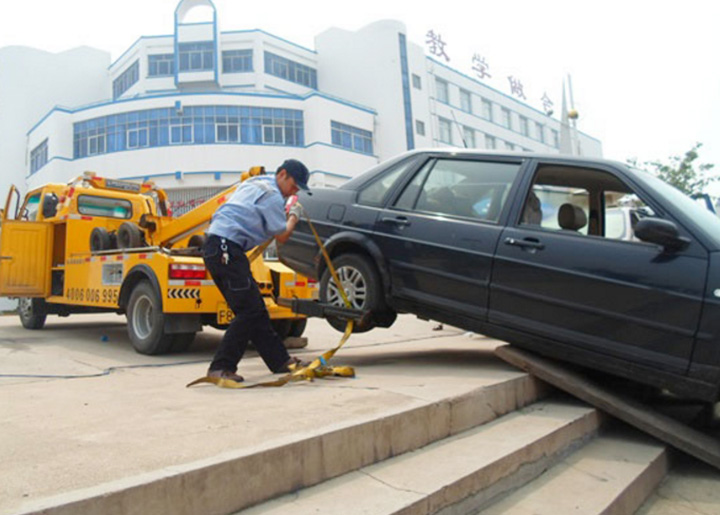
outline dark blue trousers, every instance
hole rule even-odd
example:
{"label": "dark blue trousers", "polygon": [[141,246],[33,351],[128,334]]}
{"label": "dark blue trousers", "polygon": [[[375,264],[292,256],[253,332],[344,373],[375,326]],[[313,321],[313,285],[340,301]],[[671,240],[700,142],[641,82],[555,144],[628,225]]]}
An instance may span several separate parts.
{"label": "dark blue trousers", "polygon": [[249,341],[252,341],[264,362],[273,373],[281,370],[290,357],[281,340],[272,327],[269,315],[258,286],[252,275],[249,262],[241,246],[234,243],[229,240],[225,240],[229,257],[228,264],[223,263],[222,238],[210,234],[203,250],[203,257],[206,267],[230,308],[234,312],[235,317],[226,331],[210,366],[210,370],[224,370],[236,373],[238,363],[246,351]]}

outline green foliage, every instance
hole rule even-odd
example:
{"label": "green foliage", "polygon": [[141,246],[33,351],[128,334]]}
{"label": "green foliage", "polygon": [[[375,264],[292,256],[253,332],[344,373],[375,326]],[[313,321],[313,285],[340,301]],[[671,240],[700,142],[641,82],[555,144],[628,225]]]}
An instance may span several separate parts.
{"label": "green foliage", "polygon": [[627,160],[631,165],[646,169],[662,180],[675,187],[688,195],[700,194],[704,192],[709,184],[717,181],[720,177],[711,175],[714,164],[695,164],[699,156],[699,150],[702,144],[698,142],[682,156],[671,156],[668,163],[656,161],[646,161],[640,165],[634,160]]}

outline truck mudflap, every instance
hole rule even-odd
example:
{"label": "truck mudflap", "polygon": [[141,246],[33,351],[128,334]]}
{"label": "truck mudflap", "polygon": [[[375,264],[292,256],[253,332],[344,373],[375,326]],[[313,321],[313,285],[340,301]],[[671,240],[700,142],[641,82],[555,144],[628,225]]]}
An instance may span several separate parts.
{"label": "truck mudflap", "polygon": [[338,306],[319,302],[315,300],[292,298],[293,299],[279,297],[276,301],[278,305],[289,308],[295,313],[311,317],[317,317],[321,318],[334,317],[344,320],[352,320],[358,323],[362,323],[366,318],[370,316],[370,312],[357,309]]}

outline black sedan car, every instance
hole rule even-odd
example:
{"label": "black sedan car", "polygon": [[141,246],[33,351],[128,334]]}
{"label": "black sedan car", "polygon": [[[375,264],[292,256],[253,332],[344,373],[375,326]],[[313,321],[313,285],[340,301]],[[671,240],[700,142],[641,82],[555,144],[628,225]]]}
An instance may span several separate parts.
{"label": "black sedan car", "polygon": [[[354,306],[373,313],[359,331],[392,325],[397,313],[405,312],[495,337],[540,353],[668,389],[688,397],[717,401],[720,382],[720,219],[656,177],[616,162],[534,154],[431,150],[409,152],[376,167],[336,189],[314,189],[311,196],[303,194],[300,199],[323,240]],[[303,222],[279,252],[283,263],[320,281],[320,299],[340,306],[342,302],[307,223]],[[329,321],[340,330],[345,326],[337,320]]]}

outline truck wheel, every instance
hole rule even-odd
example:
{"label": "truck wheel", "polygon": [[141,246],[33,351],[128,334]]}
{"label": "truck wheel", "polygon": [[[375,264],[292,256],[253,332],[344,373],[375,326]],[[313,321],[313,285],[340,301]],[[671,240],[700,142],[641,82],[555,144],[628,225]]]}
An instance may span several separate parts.
{"label": "truck wheel", "polygon": [[132,222],[125,222],[117,229],[117,244],[119,249],[136,248],[143,246],[143,234],[140,228]]}
{"label": "truck wheel", "polygon": [[307,325],[307,318],[295,320],[291,323],[290,327],[289,336],[294,337],[301,337]]}
{"label": "truck wheel", "polygon": [[100,251],[107,250],[111,248],[111,238],[109,232],[103,227],[97,227],[92,230],[90,237],[90,251]]}
{"label": "truck wheel", "polygon": [[[333,264],[350,301],[351,307],[372,312],[362,325],[355,323],[353,332],[360,333],[368,331],[376,326],[372,316],[373,312],[381,311],[385,308],[383,299],[381,281],[373,263],[363,256],[356,254],[343,254],[333,259]],[[345,306],[344,302],[340,293],[332,278],[330,271],[326,269],[323,274],[320,285],[320,301],[338,306]],[[334,329],[344,332],[347,321],[334,317],[328,317],[327,320]]]}
{"label": "truck wheel", "polygon": [[174,353],[180,353],[186,351],[190,346],[193,342],[196,334],[195,332],[191,332],[187,333],[181,333],[173,334],[172,344],[170,350]]}
{"label": "truck wheel", "polygon": [[24,328],[33,330],[42,329],[45,323],[47,316],[44,299],[35,298],[19,298],[18,309],[20,319]]}
{"label": "truck wheel", "polygon": [[164,333],[164,315],[159,294],[149,281],[143,280],[137,284],[131,293],[126,314],[128,323],[128,333],[133,346],[138,353],[149,355],[163,354],[169,351],[173,343],[175,335]]}

